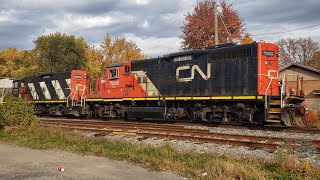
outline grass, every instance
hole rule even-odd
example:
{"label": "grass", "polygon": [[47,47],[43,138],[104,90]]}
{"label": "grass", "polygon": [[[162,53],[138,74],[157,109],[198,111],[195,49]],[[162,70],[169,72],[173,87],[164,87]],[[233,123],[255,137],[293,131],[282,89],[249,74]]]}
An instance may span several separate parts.
{"label": "grass", "polygon": [[[120,141],[112,141],[101,138],[92,138],[77,133],[65,132],[55,129],[46,129],[41,127],[25,130],[10,128],[0,132],[0,141],[6,142],[38,149],[59,149],[78,153],[86,155],[94,155],[117,160],[123,160],[138,164],[156,171],[165,170],[173,171],[182,176],[197,179],[316,179],[319,175],[319,170],[311,169],[307,163],[306,168],[295,163],[291,165],[293,163],[280,152],[278,161],[274,162],[268,162],[261,160],[239,159],[228,155],[220,156],[212,154],[201,154],[193,152],[178,152],[168,145],[158,148],[147,145],[136,145]],[[207,172],[207,176],[202,177],[201,174]]]}

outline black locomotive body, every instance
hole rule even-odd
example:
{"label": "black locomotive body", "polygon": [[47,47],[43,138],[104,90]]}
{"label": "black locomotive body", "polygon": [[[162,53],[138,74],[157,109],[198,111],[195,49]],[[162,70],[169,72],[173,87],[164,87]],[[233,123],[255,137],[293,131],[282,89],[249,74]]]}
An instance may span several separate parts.
{"label": "black locomotive body", "polygon": [[237,46],[233,46],[222,48],[203,50],[195,50],[171,54],[163,57],[150,60],[134,61],[132,64],[132,71],[144,71],[148,77],[155,86],[162,96],[169,97],[167,96],[179,97],[188,96],[192,97],[203,96],[240,96],[245,95],[256,96],[258,95],[257,86],[258,78],[257,74],[258,69],[257,44],[251,44],[249,45],[244,45],[240,48]]}

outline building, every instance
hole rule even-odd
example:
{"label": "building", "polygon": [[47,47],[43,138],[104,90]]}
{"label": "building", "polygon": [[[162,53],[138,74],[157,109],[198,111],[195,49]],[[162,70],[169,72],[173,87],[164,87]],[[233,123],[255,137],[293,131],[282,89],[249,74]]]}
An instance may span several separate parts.
{"label": "building", "polygon": [[284,78],[286,75],[287,90],[290,89],[295,89],[296,92],[297,90],[297,78],[303,78],[303,82],[301,85],[305,95],[306,101],[306,105],[307,105],[309,109],[315,109],[320,110],[320,70],[310,67],[298,64],[293,63],[286,66],[280,69],[279,70],[279,78],[286,79]]}
{"label": "building", "polygon": [[13,80],[8,78],[4,79],[0,79],[0,103],[4,102],[3,101],[4,94],[5,96],[7,93],[11,93],[13,85]]}

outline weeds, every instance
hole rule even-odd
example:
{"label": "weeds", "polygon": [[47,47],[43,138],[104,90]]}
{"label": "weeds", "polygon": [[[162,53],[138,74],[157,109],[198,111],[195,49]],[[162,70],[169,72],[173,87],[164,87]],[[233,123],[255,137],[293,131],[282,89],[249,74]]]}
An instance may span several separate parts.
{"label": "weeds", "polygon": [[320,128],[320,112],[316,110],[312,109],[311,108],[308,112],[308,114],[306,116],[306,120],[309,127],[316,128]]}
{"label": "weeds", "polygon": [[6,127],[19,128],[29,128],[34,126],[38,124],[39,123],[39,119],[34,115],[34,110],[33,106],[26,101],[25,102],[22,98],[18,98],[11,96],[6,96],[4,102],[5,100],[5,103],[0,105],[0,129],[2,129]]}

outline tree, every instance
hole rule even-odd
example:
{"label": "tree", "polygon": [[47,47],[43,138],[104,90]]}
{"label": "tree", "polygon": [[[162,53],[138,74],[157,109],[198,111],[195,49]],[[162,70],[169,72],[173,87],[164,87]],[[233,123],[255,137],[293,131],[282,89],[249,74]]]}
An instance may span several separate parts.
{"label": "tree", "polygon": [[19,55],[19,53],[17,49],[15,48],[9,48],[0,51],[0,64],[1,74],[0,76],[5,77],[11,77],[15,67],[15,61]]}
{"label": "tree", "polygon": [[0,51],[0,67],[1,71],[0,73],[0,77],[19,77],[32,74],[38,72],[38,60],[34,52],[25,50],[26,51],[19,51],[18,49],[14,48],[7,48],[9,49],[4,49]]}
{"label": "tree", "polygon": [[305,38],[293,39],[289,38],[287,39],[282,39],[277,42],[277,43],[279,47],[279,52],[280,60],[279,62],[280,66],[284,66],[289,64],[292,63],[298,63],[304,65],[308,65],[308,64],[315,52],[320,50],[319,42],[315,41],[310,38]]}
{"label": "tree", "polygon": [[101,50],[98,49],[93,46],[91,47],[89,47],[86,52],[87,58],[88,60],[87,65],[85,69],[89,72],[90,72],[91,79],[94,80],[98,77],[100,77],[104,75],[103,68],[102,70],[103,56]]}
{"label": "tree", "polygon": [[40,60],[40,66],[41,70],[45,72],[52,71],[60,71],[66,69],[81,69],[85,67],[87,61],[86,56],[86,49],[88,46],[86,42],[85,42],[83,38],[78,38],[72,35],[68,35],[60,33],[61,32],[56,32],[56,33],[38,37],[34,42],[35,44],[35,49],[34,49]]}
{"label": "tree", "polygon": [[252,38],[250,33],[246,33],[241,39],[240,42],[241,40],[241,44],[249,44],[254,42],[253,38]]}
{"label": "tree", "polygon": [[316,51],[313,55],[311,59],[309,59],[311,60],[307,62],[307,65],[314,68],[320,69],[320,51]]}
{"label": "tree", "polygon": [[[180,37],[183,39],[182,46],[183,49],[190,49],[203,48],[214,45],[214,38],[215,34],[214,29],[214,5],[215,1],[211,0],[205,0],[201,2],[198,2],[191,14],[189,12],[185,19],[187,21],[181,29],[183,34]],[[218,13],[218,31],[219,43],[225,43],[235,41],[240,41],[241,35],[245,32],[244,25],[244,20],[239,15],[238,11],[234,10],[231,4],[227,4],[223,0],[221,3],[222,13]]]}
{"label": "tree", "polygon": [[146,57],[137,46],[134,42],[126,40],[126,38],[124,37],[116,37],[113,41],[111,37],[108,33],[104,39],[104,41],[100,46],[102,49],[103,60],[102,65],[102,70],[104,70],[107,66],[107,65],[112,63],[129,61],[134,60],[145,59]]}

